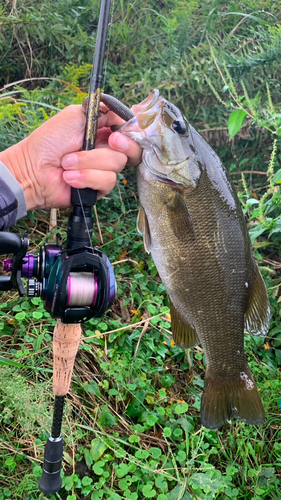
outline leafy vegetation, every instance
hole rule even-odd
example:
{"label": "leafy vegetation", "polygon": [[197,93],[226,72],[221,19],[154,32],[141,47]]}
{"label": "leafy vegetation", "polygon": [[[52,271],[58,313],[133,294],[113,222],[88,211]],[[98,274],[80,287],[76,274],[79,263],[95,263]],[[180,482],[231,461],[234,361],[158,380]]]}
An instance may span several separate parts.
{"label": "leafy vegetation", "polygon": [[[272,315],[271,330],[266,338],[245,336],[246,354],[265,406],[266,420],[264,426],[254,427],[232,421],[216,432],[201,427],[199,414],[205,366],[204,354],[200,346],[183,352],[172,342],[168,299],[153,262],[144,252],[142,241],[136,230],[137,203],[135,169],[127,169],[121,174],[117,188],[98,204],[99,223],[103,237],[103,244],[96,231],[94,243],[106,252],[114,266],[118,287],[117,299],[106,317],[90,321],[83,326],[84,337],[79,350],[63,428],[65,446],[63,489],[50,499],[74,500],[88,498],[92,500],[143,499],[171,500],[278,499],[281,486],[280,381],[281,350],[280,289],[281,168],[280,133],[280,74],[281,4],[272,0],[252,0],[238,2],[208,1],[114,0],[104,89],[130,105],[140,102],[154,87],[181,108],[189,120],[220,155],[236,185],[248,225],[255,252],[269,292]],[[0,137],[3,149],[21,139],[64,106],[82,101],[87,92],[95,41],[99,1],[61,0],[46,3],[23,0],[7,1],[0,6]],[[1,356],[0,361],[0,462],[0,499],[45,500],[37,487],[44,447],[51,425],[52,400],[51,379],[52,372],[51,337],[55,322],[44,309],[40,299],[22,300],[13,292],[2,296],[0,307]],[[28,232],[36,253],[41,242],[55,237],[48,229],[48,211],[30,213],[16,227],[20,233]],[[57,229],[65,240],[68,213],[60,210]]]}

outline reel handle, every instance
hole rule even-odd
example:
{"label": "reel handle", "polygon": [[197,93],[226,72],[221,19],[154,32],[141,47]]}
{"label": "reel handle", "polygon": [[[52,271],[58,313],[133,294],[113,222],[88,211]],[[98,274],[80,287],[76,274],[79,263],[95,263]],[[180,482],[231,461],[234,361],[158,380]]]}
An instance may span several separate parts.
{"label": "reel handle", "polygon": [[17,234],[12,233],[8,232],[1,232],[0,235],[0,254],[18,254],[20,251],[22,247],[22,238]]}
{"label": "reel handle", "polygon": [[1,276],[0,279],[0,291],[8,291],[12,289],[14,285],[10,277],[11,276]]}
{"label": "reel handle", "polygon": [[21,279],[21,271],[22,261],[26,254],[29,245],[29,241],[26,234],[22,239],[18,234],[7,232],[0,232],[0,254],[13,254],[13,261],[9,261],[12,266],[12,271],[11,276],[0,276],[0,291],[7,291],[13,288],[17,288],[19,292],[20,296],[25,295],[25,291],[24,286]]}

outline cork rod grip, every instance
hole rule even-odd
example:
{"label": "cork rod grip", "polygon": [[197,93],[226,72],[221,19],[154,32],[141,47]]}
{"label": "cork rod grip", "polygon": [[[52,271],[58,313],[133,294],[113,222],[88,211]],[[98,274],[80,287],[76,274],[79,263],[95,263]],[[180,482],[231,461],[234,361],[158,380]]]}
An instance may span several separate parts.
{"label": "cork rod grip", "polygon": [[53,374],[53,391],[56,396],[63,396],[67,394],[69,390],[75,359],[79,346],[81,334],[81,324],[63,324],[59,319],[54,330],[53,345],[53,359],[54,363]]}

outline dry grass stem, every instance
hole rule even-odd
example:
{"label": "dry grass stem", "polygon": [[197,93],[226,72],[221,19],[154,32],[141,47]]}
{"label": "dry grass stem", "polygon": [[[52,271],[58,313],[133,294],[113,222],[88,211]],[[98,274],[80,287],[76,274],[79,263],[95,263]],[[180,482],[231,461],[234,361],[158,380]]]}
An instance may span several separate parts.
{"label": "dry grass stem", "polygon": [[150,321],[150,314],[147,310],[144,314],[145,323],[143,327],[139,338],[137,344],[134,355],[133,360],[135,360],[140,344],[142,338],[147,331]]}

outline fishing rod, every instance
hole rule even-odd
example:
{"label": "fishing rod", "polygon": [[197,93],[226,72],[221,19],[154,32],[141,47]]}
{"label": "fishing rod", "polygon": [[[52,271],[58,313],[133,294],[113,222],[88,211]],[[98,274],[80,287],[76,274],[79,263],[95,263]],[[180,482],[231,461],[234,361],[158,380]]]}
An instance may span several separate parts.
{"label": "fishing rod", "polygon": [[[56,377],[54,384],[55,399],[52,430],[47,442],[44,455],[43,473],[39,481],[39,488],[43,493],[50,494],[58,492],[62,485],[62,481],[60,473],[63,454],[63,440],[61,433],[65,396],[68,391],[74,362],[79,343],[81,332],[80,326],[71,324],[83,321],[93,316],[93,308],[95,316],[102,316],[114,300],[116,287],[114,275],[111,265],[107,256],[92,246],[93,219],[92,214],[92,208],[96,202],[98,192],[89,188],[81,189],[71,188],[71,202],[73,206],[73,210],[69,218],[67,236],[67,249],[61,270],[57,269],[56,277],[61,278],[61,290],[68,290],[67,304],[72,306],[64,311],[63,321],[70,324],[61,328],[59,321],[54,332],[54,348],[56,343],[56,352],[54,352],[54,364],[56,360],[58,367],[57,373],[61,373],[61,359],[71,359],[68,371],[68,384],[64,384],[60,377]],[[94,149],[95,145],[102,85],[104,59],[108,28],[111,0],[101,0],[100,11],[93,65],[88,102],[84,143],[83,149],[87,151]],[[62,346],[64,337],[71,341]],[[68,326],[70,326],[70,340],[67,334]],[[62,302],[58,295],[55,301]],[[54,380],[56,370],[54,365]]]}
{"label": "fishing rod", "polygon": [[[27,279],[27,297],[42,297],[47,311],[58,320],[54,332],[53,344],[54,352],[54,364],[53,387],[55,397],[53,419],[51,433],[47,441],[44,455],[43,474],[39,481],[39,489],[46,494],[55,494],[62,486],[61,471],[63,452],[63,441],[61,433],[65,397],[69,389],[75,358],[79,345],[81,333],[81,323],[95,317],[101,317],[112,304],[116,294],[116,284],[113,269],[107,256],[98,249],[92,246],[93,223],[92,210],[97,198],[97,191],[88,188],[79,190],[71,187],[71,202],[73,206],[68,223],[66,250],[62,246],[58,238],[56,244],[48,243],[41,247],[39,254],[28,254],[29,240],[27,235],[21,236],[8,232],[0,232],[0,254],[13,254],[13,258],[4,260],[4,270],[12,274],[0,277],[0,291],[6,291],[16,288],[22,297],[26,294],[22,277]],[[111,0],[101,0],[96,42],[86,117],[86,124],[83,150],[94,150],[96,137],[103,73],[104,58],[108,28]],[[108,100],[113,103],[113,109],[118,113],[119,109],[124,112],[127,120],[128,109],[111,96],[107,96]]]}
{"label": "fishing rod", "polygon": [[[53,494],[59,491],[62,484],[61,471],[63,452],[63,440],[61,434],[65,397],[69,390],[75,359],[79,346],[81,334],[81,323],[95,317],[101,317],[112,304],[116,293],[116,284],[113,269],[107,256],[98,249],[92,246],[93,221],[92,210],[97,198],[97,191],[88,188],[79,190],[71,187],[71,200],[73,207],[68,223],[66,250],[63,248],[58,237],[56,244],[47,243],[42,246],[38,254],[27,253],[29,245],[28,235],[21,236],[8,232],[0,232],[0,254],[13,254],[13,258],[4,260],[4,271],[10,272],[10,276],[0,276],[0,291],[16,289],[21,297],[26,294],[23,278],[27,279],[27,297],[42,297],[45,308],[57,322],[53,337],[53,389],[55,396],[53,419],[51,433],[46,443],[42,476],[39,481],[39,489],[46,494]],[[134,117],[132,111],[114,97],[101,93],[104,59],[111,0],[101,0],[98,28],[88,101],[83,103],[83,109],[86,114],[86,123],[83,150],[92,150],[95,146],[100,100],[126,122]]]}

